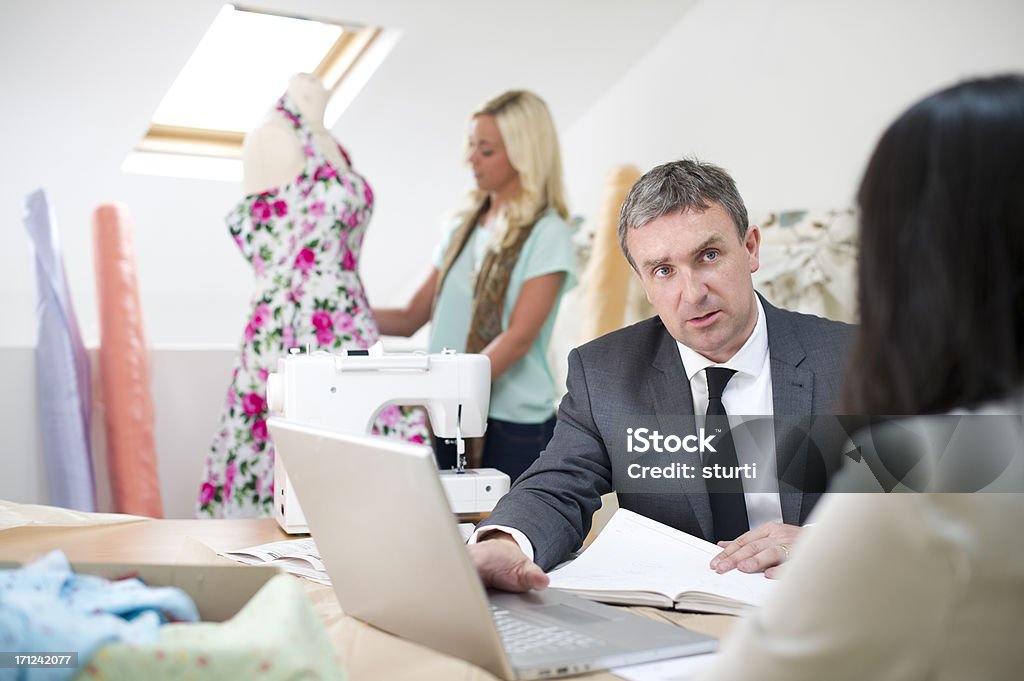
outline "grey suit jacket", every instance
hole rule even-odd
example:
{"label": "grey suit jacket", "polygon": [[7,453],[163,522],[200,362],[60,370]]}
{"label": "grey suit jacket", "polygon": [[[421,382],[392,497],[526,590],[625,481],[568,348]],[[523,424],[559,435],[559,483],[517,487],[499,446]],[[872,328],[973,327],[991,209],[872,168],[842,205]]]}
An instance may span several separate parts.
{"label": "grey suit jacket", "polygon": [[[534,546],[534,560],[545,570],[555,566],[583,544],[602,494],[617,490],[620,506],[702,538],[713,537],[712,518],[705,483],[701,478],[663,483],[656,493],[639,491],[625,477],[624,449],[611,443],[624,441],[625,424],[649,420],[662,424],[680,424],[694,428],[692,396],[676,343],[657,316],[597,339],[571,351],[568,364],[567,393],[561,402],[554,434],[545,452],[519,479],[482,525],[499,524],[523,530]],[[775,308],[762,299],[766,319],[771,365],[775,417],[795,417],[776,421],[775,434],[781,506],[784,522],[801,525],[824,489],[829,475],[839,466],[838,446],[847,435],[806,437],[815,427],[809,416],[834,413],[845,368],[845,355],[855,329],[850,325]]]}

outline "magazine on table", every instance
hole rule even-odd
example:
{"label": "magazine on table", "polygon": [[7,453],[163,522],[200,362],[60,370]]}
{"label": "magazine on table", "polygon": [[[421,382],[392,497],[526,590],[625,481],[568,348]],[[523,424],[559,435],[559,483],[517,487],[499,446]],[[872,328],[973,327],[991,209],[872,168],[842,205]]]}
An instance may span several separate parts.
{"label": "magazine on table", "polygon": [[[307,537],[296,539],[279,541],[222,552],[218,554],[232,560],[251,565],[264,565],[276,567],[284,571],[324,585],[330,585],[330,578],[325,569],[313,538]],[[463,523],[458,526],[463,539],[467,540],[474,530],[474,525],[467,523]]]}
{"label": "magazine on table", "polygon": [[321,584],[330,585],[330,579],[321,560],[314,541],[311,537],[278,541],[219,553],[218,554],[235,561],[252,565],[264,565],[277,567],[286,572],[297,575]]}

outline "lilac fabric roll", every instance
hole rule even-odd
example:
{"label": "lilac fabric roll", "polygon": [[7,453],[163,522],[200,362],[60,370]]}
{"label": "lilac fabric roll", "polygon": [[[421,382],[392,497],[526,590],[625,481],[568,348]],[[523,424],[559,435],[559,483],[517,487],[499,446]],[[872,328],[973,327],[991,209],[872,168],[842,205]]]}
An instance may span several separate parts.
{"label": "lilac fabric roll", "polygon": [[29,194],[24,201],[23,221],[33,250],[37,287],[37,307],[38,337],[36,349],[36,371],[37,397],[50,504],[82,511],[96,511],[96,500],[90,441],[91,389],[89,361],[80,333],[67,283],[55,217],[44,191],[40,189]]}

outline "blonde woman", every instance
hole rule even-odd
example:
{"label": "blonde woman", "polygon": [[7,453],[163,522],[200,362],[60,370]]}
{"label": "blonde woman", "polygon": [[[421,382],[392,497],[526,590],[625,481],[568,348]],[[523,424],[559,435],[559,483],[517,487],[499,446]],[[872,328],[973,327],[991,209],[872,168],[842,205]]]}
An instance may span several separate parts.
{"label": "blonde woman", "polygon": [[[513,481],[536,460],[553,433],[556,391],[546,353],[561,296],[575,284],[576,278],[557,134],[547,106],[537,95],[527,91],[509,91],[485,103],[469,118],[467,160],[477,184],[435,253],[433,270],[405,308],[374,310],[382,334],[410,336],[431,320],[429,351],[437,352],[444,348],[487,354],[491,362],[492,389],[487,433],[481,465],[505,471]],[[454,450],[439,444],[438,461],[442,469],[454,463]]]}

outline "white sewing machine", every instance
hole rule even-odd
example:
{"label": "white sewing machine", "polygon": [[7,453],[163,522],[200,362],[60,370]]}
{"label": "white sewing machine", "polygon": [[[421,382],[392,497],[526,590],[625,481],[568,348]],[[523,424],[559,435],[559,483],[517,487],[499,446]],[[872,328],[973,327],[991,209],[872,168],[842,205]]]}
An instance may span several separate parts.
{"label": "white sewing machine", "polygon": [[[509,476],[496,469],[466,469],[463,437],[481,437],[486,429],[490,387],[490,361],[486,356],[477,354],[384,353],[381,342],[367,350],[333,354],[325,352],[291,354],[279,360],[278,371],[267,378],[267,398],[270,411],[287,419],[355,433],[368,433],[378,412],[388,405],[425,405],[434,434],[440,439],[455,439],[458,452],[458,466],[454,470],[439,471],[453,513],[474,513],[490,511],[510,486]],[[274,459],[274,513],[279,524],[288,534],[309,532],[304,515],[280,459]]]}

